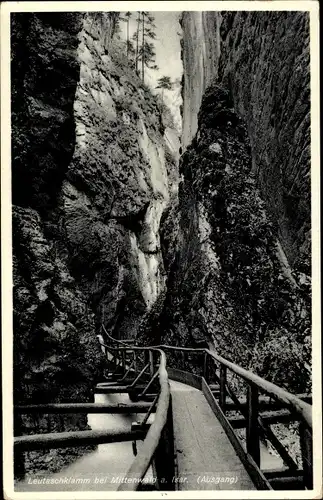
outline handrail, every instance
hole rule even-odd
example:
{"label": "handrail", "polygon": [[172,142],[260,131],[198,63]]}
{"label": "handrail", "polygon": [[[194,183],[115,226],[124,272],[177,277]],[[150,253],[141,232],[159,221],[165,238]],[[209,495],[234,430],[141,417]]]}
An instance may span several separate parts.
{"label": "handrail", "polygon": [[[161,434],[166,424],[170,398],[170,390],[168,376],[166,368],[166,357],[164,352],[158,349],[160,353],[160,364],[158,369],[159,379],[161,389],[156,408],[155,417],[153,422],[150,427],[145,439],[142,447],[129,469],[126,476],[140,480],[144,477],[148,469],[158,445]],[[134,484],[125,482],[121,484],[118,490],[123,491],[129,491],[134,489]]]}
{"label": "handrail", "polygon": [[[132,364],[126,371],[126,353],[132,353],[135,359],[136,352],[149,352],[150,361],[145,366],[144,370],[151,364],[151,379],[146,388],[140,395],[144,395],[158,374],[160,388],[148,412],[141,425],[148,420],[150,414],[155,408],[155,417],[147,433],[141,428],[142,434],[115,435],[111,433],[83,432],[27,436],[21,436],[15,439],[15,448],[37,449],[45,446],[55,447],[67,445],[71,439],[78,443],[84,442],[88,439],[98,442],[112,442],[120,440],[127,440],[133,437],[144,440],[140,451],[136,456],[125,477],[131,477],[132,481],[122,481],[118,490],[123,491],[129,491],[136,490],[144,477],[152,461],[158,462],[161,469],[168,460],[169,446],[165,446],[168,454],[164,455],[160,448],[161,441],[169,440],[173,430],[166,437],[171,425],[172,430],[170,385],[166,365],[166,355],[164,350],[185,352],[204,353],[204,374],[206,373],[208,356],[220,364],[220,392],[219,411],[225,407],[225,401],[226,393],[229,389],[226,383],[226,368],[246,381],[248,385],[247,399],[249,407],[245,417],[246,421],[247,441],[247,452],[256,465],[260,467],[259,442],[258,425],[261,430],[265,427],[258,411],[258,389],[266,393],[271,397],[281,402],[300,417],[300,436],[301,442],[304,472],[306,478],[304,482],[307,487],[311,487],[312,461],[310,453],[307,447],[306,440],[311,439],[312,417],[311,406],[289,392],[232,362],[217,354],[212,346],[208,348],[198,348],[171,346],[166,344],[150,346],[139,346],[129,345],[126,341],[115,339],[110,335],[102,325],[107,338],[120,346],[116,347],[105,344],[102,336],[98,335],[100,343],[106,355],[110,352],[113,358],[122,358],[124,371],[130,372]],[[154,372],[153,352],[159,353],[159,359],[158,370]],[[51,405],[54,411],[68,407],[73,405]],[[206,382],[207,376],[201,378],[203,384],[211,391]],[[96,412],[98,405],[92,404],[88,408]],[[256,428],[255,434],[250,434],[250,429]],[[171,477],[173,471],[169,471],[165,474]],[[256,446],[252,445],[253,441],[257,441]],[[221,398],[221,386],[224,391]],[[124,388],[132,388],[133,384]],[[87,404],[81,404],[85,409]],[[225,420],[225,413],[221,415]],[[26,405],[25,410],[30,410]],[[280,453],[286,463],[284,456]]]}
{"label": "handrail", "polygon": [[[227,390],[234,397],[226,382],[226,373],[227,369],[241,378],[247,383],[247,412],[242,412],[246,420],[246,440],[248,461],[253,460],[255,467],[260,467],[260,434],[267,436],[272,444],[291,471],[296,470],[297,465],[284,448],[271,430],[264,422],[258,412],[259,390],[284,404],[292,414],[298,415],[300,422],[299,435],[304,471],[304,483],[307,488],[311,488],[312,482],[312,469],[311,446],[308,442],[309,437],[305,438],[306,426],[311,436],[312,424],[312,407],[301,399],[276,385],[230,361],[217,354],[213,348],[187,348],[163,344],[149,347],[167,351],[199,353],[204,355],[204,367],[206,367],[208,356],[220,365],[220,374],[219,378],[220,390],[219,411],[225,407],[226,395]],[[255,474],[259,474],[260,484],[267,483],[259,468]],[[123,346],[116,349],[121,351],[130,349],[124,346],[127,343],[120,342]],[[140,455],[138,460],[145,460],[148,465],[147,455]],[[226,416],[222,412],[223,425],[227,425]],[[136,474],[136,469],[130,469],[129,474]],[[125,485],[120,489],[134,489]],[[107,336],[113,341],[113,337]]]}
{"label": "handrail", "polygon": [[254,385],[269,395],[279,400],[288,406],[291,406],[305,421],[312,429],[312,412],[311,405],[303,401],[296,396],[292,394],[273,383],[261,377],[256,374],[241,367],[217,354],[213,349],[198,348],[196,349],[165,345],[159,345],[161,349],[204,352],[220,363],[220,364],[225,366],[245,380],[250,384]]}
{"label": "handrail", "polygon": [[[159,443],[160,437],[167,421],[170,399],[170,389],[166,365],[166,355],[162,350],[156,347],[145,347],[127,346],[114,348],[106,344],[101,342],[102,346],[109,350],[125,352],[138,351],[152,351],[159,352],[160,356],[159,366],[157,371],[159,379],[160,391],[156,407],[154,420],[151,425],[145,438],[141,450],[136,456],[125,476],[133,478],[131,482],[122,482],[117,490],[124,491],[133,491],[138,485],[135,480],[140,481],[145,475],[149,467]],[[107,334],[113,340],[117,340],[112,337]],[[123,341],[118,342],[124,345]]]}
{"label": "handrail", "polygon": [[[204,352],[210,356],[222,365],[225,366],[245,380],[250,384],[257,387],[269,395],[279,400],[294,410],[307,424],[312,429],[312,410],[311,405],[303,401],[296,396],[281,388],[275,384],[266,380],[252,372],[245,369],[234,363],[229,361],[216,353],[212,348],[207,349],[205,348],[188,348],[176,346],[172,346],[165,344],[150,346],[151,348],[173,350],[191,352]],[[124,343],[123,341],[119,341],[107,333],[103,325],[102,325],[108,337],[114,341]]]}
{"label": "handrail", "polygon": [[249,371],[227,360],[209,349],[204,350],[214,359],[225,366],[251,384],[256,386],[271,396],[281,401],[287,405],[292,407],[306,422],[312,429],[312,412],[311,405],[303,401],[296,396],[281,388],[275,384],[266,380],[252,372]]}
{"label": "handrail", "polygon": [[[298,431],[299,442],[301,450],[301,456],[303,467],[303,480],[302,484],[305,489],[313,489],[313,462],[312,439],[312,407],[294,395],[272,383],[218,355],[212,347],[208,349],[195,349],[199,353],[204,352],[203,377],[199,376],[202,382],[202,390],[213,410],[223,427],[242,462],[253,478],[257,486],[261,489],[271,489],[272,484],[285,484],[280,482],[279,476],[270,481],[261,469],[260,441],[264,436],[270,442],[288,468],[289,479],[292,484],[296,484],[295,474],[298,470],[298,465],[273,432],[263,419],[259,411],[259,392],[264,392],[270,397],[283,403],[288,409],[292,417],[297,416],[300,421]],[[237,405],[244,418],[244,425],[246,432],[246,452],[237,438],[226,414],[226,396],[230,397]],[[227,382],[227,369],[241,378],[247,383],[246,405],[245,410],[241,410],[238,399],[233,392]],[[219,384],[219,401],[217,402],[207,382],[208,366],[208,357],[215,361],[221,373],[212,372]],[[173,351],[192,352],[192,348],[184,348],[165,345],[161,345],[161,349]]]}
{"label": "handrail", "polygon": [[117,339],[116,339],[109,334],[103,324],[102,325],[102,329],[103,329],[106,336],[111,340],[117,343],[124,345],[132,344],[132,343],[136,342],[136,339],[123,340]]}

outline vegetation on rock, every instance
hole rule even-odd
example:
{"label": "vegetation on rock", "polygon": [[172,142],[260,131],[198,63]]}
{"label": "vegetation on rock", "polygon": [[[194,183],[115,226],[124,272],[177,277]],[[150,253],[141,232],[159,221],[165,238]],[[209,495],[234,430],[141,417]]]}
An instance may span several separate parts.
{"label": "vegetation on rock", "polygon": [[295,392],[306,392],[311,384],[307,367],[310,363],[310,300],[309,289],[304,290],[305,282],[295,273],[292,281],[285,273],[277,256],[276,229],[269,217],[251,171],[251,151],[246,127],[234,111],[232,98],[227,90],[215,85],[208,88],[204,95],[200,112],[198,134],[181,159],[180,170],[184,180],[179,190],[180,228],[177,251],[169,278],[168,297],[161,324],[168,332],[165,337],[167,341],[179,343],[199,342],[199,335],[213,341],[222,355]]}
{"label": "vegetation on rock", "polygon": [[[95,384],[102,374],[105,362],[96,337],[104,323],[108,331],[118,337],[134,336],[148,313],[140,282],[139,247],[132,246],[131,241],[140,241],[142,232],[147,231],[146,214],[150,204],[161,200],[155,184],[162,177],[164,191],[170,190],[174,181],[175,158],[163,139],[164,126],[156,98],[129,64],[120,42],[116,37],[118,16],[113,12],[73,14],[33,14],[12,16],[12,92],[13,198],[14,287],[14,400],[16,404],[48,402],[93,401]],[[72,422],[67,418],[46,417],[33,419],[23,418],[16,430],[20,434],[45,431],[87,429],[87,417],[81,416]],[[65,454],[55,449],[48,457],[38,452],[28,454],[26,467],[61,467],[62,461],[75,459],[75,450],[67,449]],[[158,258],[162,269],[162,254],[158,248]],[[141,249],[143,261],[149,258]],[[152,165],[148,152],[156,160]]]}

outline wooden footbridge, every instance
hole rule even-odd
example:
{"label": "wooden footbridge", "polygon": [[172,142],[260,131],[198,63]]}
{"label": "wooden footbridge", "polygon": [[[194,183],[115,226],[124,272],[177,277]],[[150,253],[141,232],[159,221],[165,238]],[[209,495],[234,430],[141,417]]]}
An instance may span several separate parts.
{"label": "wooden footbridge", "polygon": [[[148,347],[138,347],[134,342],[112,339],[103,328],[99,340],[108,363],[103,382],[98,383],[95,390],[96,394],[128,394],[128,402],[112,404],[98,403],[67,403],[20,406],[15,408],[15,422],[23,414],[75,413],[137,414],[143,416],[125,429],[111,429],[15,436],[14,441],[15,463],[16,473],[21,475],[23,471],[22,455],[24,451],[131,441],[133,451],[133,462],[115,488],[121,491],[147,489],[147,470],[153,479],[151,488],[159,490],[224,490],[300,490],[313,488],[312,469],[312,415],[311,398],[305,394],[296,396],[248,371],[216,354],[215,350],[174,347],[167,345]],[[274,424],[295,422],[301,460],[295,460],[271,428]],[[275,450],[274,454],[269,455],[268,446]],[[191,372],[194,365],[196,372]]]}

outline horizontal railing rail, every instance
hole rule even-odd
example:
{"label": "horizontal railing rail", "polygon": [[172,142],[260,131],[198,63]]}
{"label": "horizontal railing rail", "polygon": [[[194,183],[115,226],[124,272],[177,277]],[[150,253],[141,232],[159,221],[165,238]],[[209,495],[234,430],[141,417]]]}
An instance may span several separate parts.
{"label": "horizontal railing rail", "polygon": [[[208,355],[223,366],[225,366],[250,384],[256,386],[270,396],[288,406],[298,414],[302,420],[304,420],[309,427],[312,428],[312,409],[310,405],[298,397],[290,393],[284,389],[271,382],[266,380],[254,373],[241,367],[217,354],[213,349],[199,348],[188,348],[163,344],[151,346],[151,347],[173,351],[188,352],[195,353],[200,352]],[[110,339],[118,343],[126,344],[126,341],[121,341],[114,338],[107,334]]]}
{"label": "horizontal railing rail", "polygon": [[107,430],[77,431],[37,434],[31,435],[19,436],[14,438],[14,449],[21,451],[29,451],[41,449],[49,449],[79,446],[85,446],[93,444],[111,443],[128,441],[132,441],[136,439],[143,439],[145,436],[145,432],[140,429],[135,430],[124,431],[116,430]]}
{"label": "horizontal railing rail", "polygon": [[54,403],[52,404],[43,404],[19,405],[14,408],[14,412],[17,414],[35,414],[39,413],[52,414],[57,414],[72,413],[76,414],[81,413],[94,413],[92,414],[103,413],[107,414],[137,413],[146,412],[150,407],[151,405],[147,403],[134,403],[130,405],[126,403],[107,404],[101,403]]}

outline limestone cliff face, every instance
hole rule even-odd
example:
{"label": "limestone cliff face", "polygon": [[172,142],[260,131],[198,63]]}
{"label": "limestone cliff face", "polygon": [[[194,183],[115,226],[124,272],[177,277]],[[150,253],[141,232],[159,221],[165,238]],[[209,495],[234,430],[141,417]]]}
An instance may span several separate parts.
{"label": "limestone cliff face", "polygon": [[307,13],[297,12],[184,12],[182,19],[183,37],[182,52],[184,71],[183,104],[183,147],[187,147],[197,130],[197,117],[203,93],[214,78],[231,91],[234,109],[246,123],[250,140],[255,178],[270,213],[277,224],[278,236],[290,265],[310,274],[310,86],[309,63],[309,18]]}
{"label": "limestone cliff face", "polygon": [[204,94],[200,110],[198,131],[192,143],[181,158],[180,171],[182,178],[179,188],[179,229],[175,259],[170,269],[168,281],[168,293],[163,314],[160,320],[160,330],[166,342],[198,346],[208,341],[213,342],[219,353],[277,383],[296,391],[308,390],[309,379],[307,368],[310,361],[310,283],[304,273],[295,273],[282,264],[277,247],[276,230],[267,214],[265,204],[257,187],[252,169],[252,156],[247,126],[234,110],[232,98],[227,88],[212,84]]}
{"label": "limestone cliff face", "polygon": [[182,146],[184,150],[188,147],[197,131],[198,123],[198,113],[201,103],[203,94],[218,72],[218,68],[221,46],[220,37],[221,14],[216,12],[193,11],[183,13],[180,22],[183,33],[183,37],[181,41],[183,70],[182,89],[183,106],[182,111]]}
{"label": "limestone cliff face", "polygon": [[308,18],[306,13],[188,12],[182,15],[183,103],[183,144],[185,151],[180,161],[179,210],[179,230],[176,253],[168,278],[168,291],[159,331],[166,342],[192,345],[211,340],[221,354],[292,390],[307,390],[309,382],[310,344],[310,251],[309,128]]}
{"label": "limestone cliff face", "polygon": [[175,193],[173,186],[176,177],[175,164],[172,154],[163,137],[164,130],[156,103],[150,92],[127,67],[116,47],[109,52],[102,42],[103,32],[99,33],[91,15],[84,17],[78,50],[80,65],[80,78],[77,86],[74,107],[76,138],[74,154],[62,187],[62,216],[67,242],[74,250],[72,265],[90,296],[98,318],[114,336],[123,337],[135,336],[143,317],[162,294],[165,288],[165,275],[160,245],[159,230],[161,216]]}
{"label": "limestone cliff face", "polygon": [[[103,361],[96,337],[102,322],[112,335],[122,338],[136,336],[143,324],[147,325],[162,303],[165,292],[165,269],[160,240],[160,222],[177,196],[176,143],[169,129],[167,140],[156,100],[131,70],[113,37],[116,16],[112,13],[74,14],[14,14],[12,21],[12,164],[13,188],[15,402],[85,401],[93,399],[93,386],[102,372]],[[71,427],[86,428],[86,419],[79,419]],[[71,428],[66,421],[65,428]]]}

